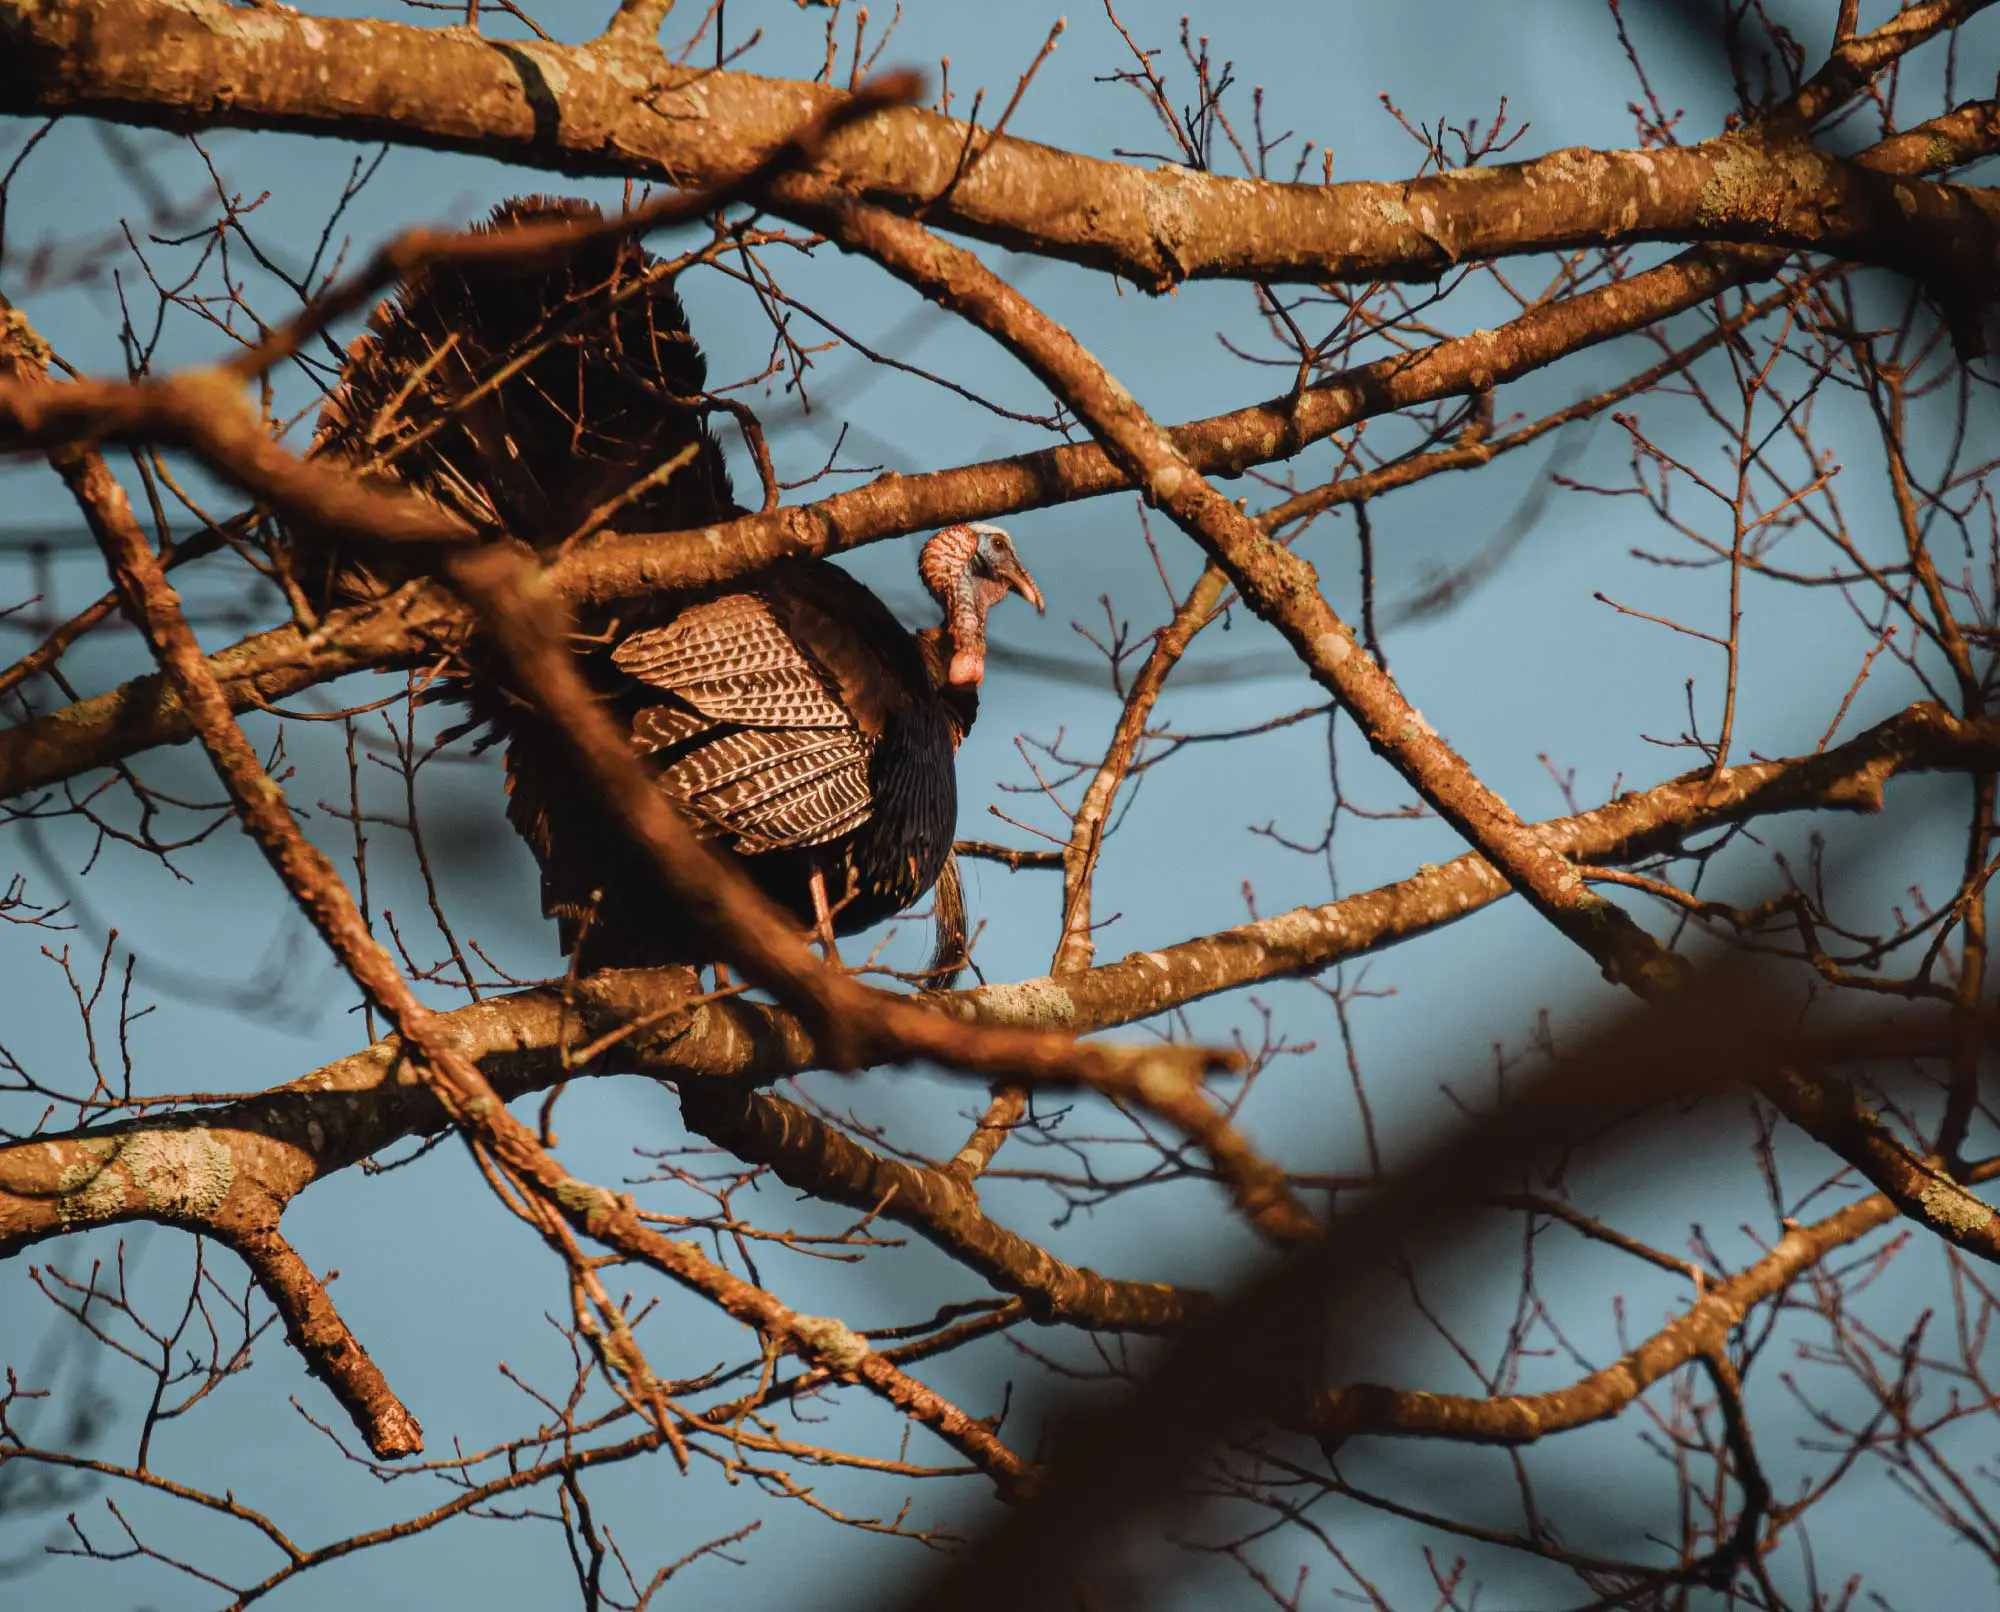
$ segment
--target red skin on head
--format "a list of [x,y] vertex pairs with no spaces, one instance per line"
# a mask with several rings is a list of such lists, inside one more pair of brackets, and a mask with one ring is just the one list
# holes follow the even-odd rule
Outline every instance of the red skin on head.
[[943,606],[953,649],[948,675],[952,685],[977,687],[983,682],[985,637],[983,616],[991,601],[984,599],[971,570],[980,537],[970,526],[959,524],[943,528],[926,543],[919,559],[919,574],[925,586]]
[[[926,544],[919,559],[920,578],[945,611],[945,626],[953,651],[946,677],[952,686],[976,688],[984,679],[985,623],[988,611],[1011,592],[1020,592],[1040,613],[1044,604],[1038,588],[1014,554],[1005,533],[998,528],[981,528],[957,523],[938,532]],[[983,539],[994,539],[994,548],[987,556],[988,575],[976,571]]]

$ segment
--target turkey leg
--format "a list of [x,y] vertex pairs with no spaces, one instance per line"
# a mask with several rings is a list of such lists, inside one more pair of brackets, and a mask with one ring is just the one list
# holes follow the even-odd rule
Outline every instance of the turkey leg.
[[810,877],[810,888],[815,914],[815,931],[821,942],[826,962],[843,967],[836,946],[832,912],[827,893],[824,871],[816,868]]

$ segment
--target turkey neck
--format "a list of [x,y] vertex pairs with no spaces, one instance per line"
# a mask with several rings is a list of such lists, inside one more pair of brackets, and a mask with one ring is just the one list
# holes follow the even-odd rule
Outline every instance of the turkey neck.
[[947,625],[940,625],[918,630],[912,635],[923,661],[925,674],[950,724],[954,749],[963,741],[978,716],[978,686],[950,683],[949,670],[954,651],[954,642]]

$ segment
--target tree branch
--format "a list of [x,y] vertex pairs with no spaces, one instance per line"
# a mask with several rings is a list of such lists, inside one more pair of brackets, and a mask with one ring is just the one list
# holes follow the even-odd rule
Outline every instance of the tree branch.
[[[422,1449],[422,1430],[333,1305],[324,1287],[278,1231],[279,1206],[266,1194],[238,1201],[239,1214],[207,1223],[243,1260],[284,1321],[288,1338],[313,1374],[333,1392],[378,1458],[414,1455]],[[86,1152],[59,1181],[73,1200],[107,1204],[123,1199],[128,1184],[153,1211],[212,1213],[227,1193],[231,1172],[224,1151],[155,1131],[140,1131]],[[98,451],[61,443],[48,454],[106,554],[143,555],[164,587],[165,573],[138,526],[125,493]],[[25,324],[0,302],[10,319],[0,326],[0,378],[28,387],[49,385],[41,347]],[[130,584],[130,575],[114,570],[114,583],[129,613],[139,620],[148,603]]]
[[[197,1195],[201,1224],[220,1235],[403,1138],[437,1131],[448,1117],[427,1088],[401,1079],[402,1045],[394,1036],[253,1097],[153,1118],[35,1137],[0,1149],[0,1258],[71,1230],[141,1219],[176,1221],[189,1199],[150,1192],[154,1156],[174,1161],[165,1181],[184,1176],[211,1184]],[[971,1022],[1001,1026],[1058,1025],[1075,1034],[1133,1023],[1245,985],[1304,975],[1426,935],[1506,896],[1508,884],[1473,852],[1405,879],[1322,906],[1301,908],[1066,976],[983,987],[928,999],[941,1010]],[[792,1014],[739,997],[704,1001],[682,1015],[671,1011],[687,984],[683,970],[612,970],[578,982],[569,996],[559,984],[491,998],[436,1017],[436,1033],[481,1068],[503,1103],[579,1075],[633,1074],[674,1081],[773,1082],[823,1061],[811,1036]],[[1706,768],[1575,816],[1542,822],[1536,830],[1578,862],[1625,862],[1666,853],[1715,828],[1797,810],[1879,811],[1889,777],[1940,770],[1976,770],[2000,763],[2000,717],[1971,724],[1923,703],[1826,752],[1738,767],[1712,785]],[[592,1063],[574,1068],[565,1051],[610,1040]],[[1947,1047],[1948,1024],[1938,1021],[1937,1049]]]
[[[570,1230],[603,1241],[709,1299],[735,1319],[836,1377],[860,1381],[985,1470],[1004,1493],[1017,1491],[1032,1480],[1032,1470],[984,1425],[900,1370],[837,1321],[794,1313],[774,1296],[648,1226],[629,1201],[570,1176],[505,1107],[475,1062],[464,1055],[377,942],[331,862],[299,832],[279,785],[264,771],[210,670],[157,557],[129,519],[97,531],[113,580],[185,708],[242,823],[302,910],[364,993],[393,1023],[416,1071],[455,1124],[529,1195],[528,1217],[575,1269],[580,1269]],[[426,518],[418,500],[370,490],[340,473],[291,461],[263,432],[235,388],[199,373],[141,388],[84,391],[113,417],[155,424],[163,434],[211,452],[219,474],[264,481],[324,525],[375,537],[374,521],[401,536]],[[190,1181],[137,1168],[135,1143],[122,1145],[123,1176],[152,1200],[165,1193],[184,1214],[188,1191],[224,1195],[232,1182],[213,1156]],[[616,1335],[606,1346],[671,1438],[671,1409],[660,1400],[619,1312],[607,1299],[601,1304]],[[70,422],[75,435],[90,436],[88,414],[64,398],[43,409],[33,387],[16,381],[9,390],[17,409],[52,433],[51,421]],[[109,1174],[96,1159],[91,1184]]]
[[1312,565],[1268,537],[1253,518],[1215,490],[1121,384],[1062,327],[1018,294],[970,252],[949,245],[921,226],[824,190],[808,216],[834,240],[869,257],[1003,344],[1062,399],[1155,504],[1196,541],[1255,614],[1278,629],[1313,676],[1353,720],[1368,744],[1559,930],[1596,961],[1606,977],[1653,998],[1673,989],[1685,967],[1613,903],[1590,890],[1561,854],[1538,838],[1425,720],[1327,603]]
[[1034,1319],[1109,1331],[1157,1332],[1170,1330],[1213,1303],[1207,1294],[1162,1283],[1110,1280],[1092,1270],[1071,1265],[985,1216],[969,1183],[948,1170],[929,1169],[881,1157],[798,1106],[735,1082],[692,1080],[680,1084],[681,1107],[690,1127],[745,1161],[770,1167],[780,1180],[823,1201],[839,1203],[909,1227],[1000,1289],[1027,1298]]
[[[1281,459],[1364,419],[1454,396],[1482,393],[1574,353],[1658,323],[1737,285],[1773,274],[1784,260],[1782,252],[1703,247],[1619,282],[1531,310],[1512,322],[1334,375],[1320,386],[1172,429],[1174,447],[1207,476],[1229,476]],[[1133,483],[1094,443],[1056,448],[914,476],[891,475],[813,503],[740,517],[696,533],[608,533],[555,562],[548,583],[573,608],[597,606],[668,591],[713,588],[785,559],[826,556],[906,533],[1128,490]],[[449,650],[466,628],[463,611],[444,589],[419,583],[383,603],[332,613],[309,639],[288,626],[244,640],[210,658],[235,711],[242,712],[362,668],[400,668]],[[114,690],[0,731],[0,796],[13,795],[163,744],[186,743],[193,729],[158,677],[141,677]],[[1898,175],[2000,149],[2000,102],[1977,103],[1871,147],[1862,159]],[[1472,452],[1467,469],[1486,461]]]
[[[1776,272],[1783,252],[1703,246],[1614,284],[1536,308],[1509,323],[1334,375],[1320,386],[1173,428],[1174,445],[1203,475],[1228,477],[1286,457],[1357,422],[1435,400],[1485,392],[1572,354],[1669,319],[1729,289]],[[737,518],[699,532],[619,532],[581,546],[549,568],[548,584],[576,609],[677,590],[713,588],[791,558],[825,556],[909,533],[1125,491],[1133,484],[1097,444],[1084,443],[913,476],[888,476],[810,504]],[[435,584],[415,584],[390,601],[332,613],[309,639],[290,627],[248,638],[209,659],[239,713],[364,668],[399,668],[448,651],[466,627],[462,607]],[[183,744],[193,735],[185,715],[158,677],[134,681],[0,732],[0,797],[21,793],[162,744]],[[1863,159],[1902,175],[2000,150],[2000,102],[1976,102],[1870,148]],[[1468,453],[1466,469],[1485,460]]]
[[[1914,183],[1887,188],[1864,169],[1761,126],[1695,146],[1621,152],[1560,152],[1529,162],[1395,181],[1316,186],[1221,178],[1169,165],[1151,172],[1003,136],[983,143],[979,162],[958,172],[969,131],[956,121],[913,107],[830,145],[815,181],[778,181],[770,199],[781,213],[823,181],[979,239],[1067,258],[1160,292],[1188,278],[1224,276],[1279,281],[1430,279],[1467,259],[1641,240],[1733,241],[1818,250],[1976,288],[1990,278],[2000,201],[1982,190]],[[461,31],[268,12],[253,17],[216,0],[0,0],[0,113],[85,115],[168,127],[280,129],[461,150],[572,174],[624,174],[691,187],[712,185],[844,98],[822,86],[671,65],[643,32],[620,30],[583,46],[487,40]],[[1822,118],[1912,46],[1960,23],[1991,0],[1931,0],[1843,52],[1842,70],[1816,79],[1809,113]]]
[[1448,1439],[1465,1443],[1519,1446],[1621,1414],[1650,1386],[1708,1351],[1719,1348],[1755,1305],[1779,1293],[1811,1265],[1897,1217],[1896,1205],[1880,1192],[1850,1204],[1814,1224],[1789,1229],[1770,1253],[1727,1281],[1702,1293],[1687,1311],[1612,1364],[1561,1390],[1487,1398],[1414,1392],[1364,1383],[1323,1391],[1285,1422],[1333,1447],[1352,1436],[1366,1434]]

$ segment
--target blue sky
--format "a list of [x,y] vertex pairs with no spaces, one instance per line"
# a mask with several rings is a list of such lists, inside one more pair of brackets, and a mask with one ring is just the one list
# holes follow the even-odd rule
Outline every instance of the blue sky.
[[[1717,628],[1719,573],[1661,572],[1626,555],[1661,538],[1634,501],[1557,496],[1511,563],[1461,609],[1390,634],[1389,659],[1412,700],[1525,817],[1563,810],[1544,752],[1590,803],[1689,765],[1641,737],[1681,730],[1687,677],[1713,713],[1720,668],[1680,640],[1592,601],[1598,589]],[[1266,120],[1334,151],[1336,180],[1413,173],[1421,153],[1377,97],[1419,118],[1490,118],[1500,97],[1528,130],[1515,154],[1631,142],[1632,75],[1604,9],[1574,0],[1500,7],[1417,0],[1395,6],[1287,1],[1198,17],[1244,84],[1265,86]],[[531,1414],[495,1368],[561,1374],[561,1273],[494,1204],[461,1150],[448,1144],[407,1169],[322,1183],[286,1215],[287,1232],[316,1269],[341,1268],[334,1296],[440,1450],[514,1430]],[[112,922],[121,948],[211,982],[207,995],[159,974],[133,1046],[145,1090],[244,1090],[279,1082],[360,1044],[352,992],[282,904],[250,845],[229,831],[184,858],[191,885],[117,843],[77,882],[90,840],[58,824],[40,842],[97,913],[67,939],[90,973]],[[1327,729],[1317,720],[1224,748],[1193,747],[1149,776],[1106,855],[1097,897],[1106,960],[1241,919],[1247,880],[1266,914],[1335,894],[1326,864],[1282,851],[1257,826],[1314,839],[1328,810]],[[1445,1115],[1440,1082],[1478,1080],[1493,1042],[1519,1049],[1544,1004],[1564,1023],[1616,1006],[1588,963],[1519,905],[1507,905],[1374,963],[1355,1024],[1377,1118],[1391,1141]],[[774,1607],[913,1567],[914,1552],[655,1461],[604,1479],[603,1507],[623,1536],[657,1561],[760,1517],[742,1569],[711,1561],[689,1568],[680,1603]],[[259,1369],[161,1437],[158,1460],[192,1482],[234,1487],[313,1542],[397,1515],[412,1484],[384,1488],[333,1457],[285,1399],[324,1419],[334,1408],[278,1340],[265,1339]],[[1154,300],[1074,268],[986,254],[1085,341],[1159,419],[1202,416],[1273,394],[1284,381],[1232,359],[1214,333],[1257,339],[1248,288],[1203,284]],[[111,287],[40,291],[22,284],[24,253],[144,213],[90,127],[61,127],[24,167],[10,202],[1,283],[69,361],[98,374],[121,368]],[[465,1524],[311,1573],[271,1601],[287,1611],[437,1598],[551,1606],[573,1591],[553,1529]],[[1043,621],[1016,607],[995,617],[996,640],[1074,660],[1105,596],[1143,632],[1162,619],[1161,594],[1130,498],[1025,514],[1008,522],[1051,604]],[[533,866],[502,823],[497,767],[437,764],[423,774],[441,890],[455,924],[524,976],[558,970],[553,933],[535,917]],[[994,1182],[987,1203],[999,1218],[1104,1271],[1225,1284],[1258,1255],[1216,1196],[1189,1186],[1142,1193],[1048,1229],[1059,1207],[1044,1191]],[[869,375],[867,386],[773,437],[781,476],[816,469],[840,420],[855,424],[844,463],[935,468],[1041,445],[1046,436],[906,375]],[[1868,638],[1825,599],[1752,588],[1741,745],[1773,756],[1812,747]],[[1025,843],[988,805],[1053,831],[1015,742],[1021,733],[1099,752],[1118,711],[1109,692],[997,669],[961,760],[962,834]],[[841,324],[1024,413],[1045,412],[1047,395],[1010,359],[867,264],[821,251],[786,283]],[[1290,982],[1254,994],[1312,1054],[1281,1061],[1245,1115],[1253,1134],[1298,1167],[1345,1171],[1365,1162],[1329,1012],[1308,985]],[[1440,477],[1378,506],[1376,539],[1389,598],[1478,553],[1547,470],[1543,449],[1472,474]],[[1130,61],[1102,12],[1079,11],[1013,117],[1012,133],[1097,154],[1161,146],[1139,96],[1096,80]],[[1684,1150],[1663,1134],[1659,1172],[1598,1186],[1624,1227],[1677,1250],[1697,1218],[1740,1260],[1751,1246],[1726,1228],[1768,1220],[1745,1147],[1712,1153],[1693,1131]],[[403,226],[469,220],[504,195],[561,187],[614,202],[617,186],[558,182],[489,161],[398,151],[348,214],[354,258]],[[357,148],[299,137],[224,133],[203,142],[230,190],[271,196],[256,216],[264,241],[303,258]],[[949,53],[955,88],[987,87],[989,115],[1043,42],[1053,10],[913,2],[883,60],[929,67]],[[912,1319],[976,1286],[918,1245],[850,1266],[779,1260],[764,1272],[793,1306],[869,1325]],[[1913,1517],[1867,1474],[1818,1526],[1827,1579],[1866,1565],[1911,1604],[1944,1604],[1990,1575],[1967,1551],[1889,1568],[1882,1546]],[[643,1083],[601,1081],[566,1096],[559,1123],[572,1169],[604,1183],[644,1172],[631,1147],[679,1142],[675,1105]],[[1542,1279],[1584,1350],[1610,1356],[1614,1291],[1638,1331],[1685,1302],[1684,1288],[1607,1252],[1568,1245]],[[24,1062],[74,1081],[81,1043],[61,977],[28,932],[0,934],[6,1046]],[[955,1077],[905,1073],[807,1085],[922,1152],[954,1148],[982,1094]],[[1057,932],[1054,877],[969,869],[981,968],[994,980],[1042,974]],[[60,1562],[25,1582],[37,1606],[207,1606],[211,1591],[154,1569]],[[1332,872],[1342,893],[1385,882],[1461,849],[1441,824],[1348,822]],[[1316,699],[1303,675],[1229,677],[1170,694],[1164,712],[1186,731],[1247,727]],[[682,287],[718,382],[761,371],[770,335],[736,286],[694,274]],[[1657,1495],[1664,1477],[1626,1419],[1535,1453],[1536,1470]],[[1500,1456],[1442,1448],[1372,1452],[1361,1459],[1473,1497],[1491,1475],[1493,1521],[1509,1521],[1510,1479]],[[1652,360],[1630,340],[1504,390],[1500,411],[1554,408]],[[775,76],[814,70],[818,15],[774,2],[731,14],[732,39],[761,24],[768,40],[741,65]],[[1504,1240],[1480,1243],[1434,1283],[1467,1326],[1512,1306]],[[1653,38],[1655,85],[1697,136],[1719,127],[1724,104],[1711,66]],[[997,1345],[927,1367],[926,1377],[982,1415],[1010,1370],[1031,1402],[1047,1385]],[[338,728],[292,723],[284,736],[300,805],[346,797]],[[1341,1525],[1398,1606],[1425,1592],[1408,1535],[1347,1511]],[[406,842],[381,829],[369,845],[374,900],[434,947]],[[217,1524],[134,1497],[129,1512],[236,1570],[270,1558]],[[20,1259],[0,1269],[0,1355],[28,1359],[48,1315]],[[41,467],[0,468],[0,526],[70,522],[60,486]],[[675,1300],[662,1370],[741,1355],[736,1331]],[[186,1283],[187,1239],[156,1229],[130,1238],[139,1281],[165,1301]],[[875,545],[852,564],[917,622],[914,539]],[[1280,641],[1241,611],[1190,662],[1262,669]],[[1338,608],[1356,601],[1352,524],[1336,520],[1305,540]],[[1347,730],[1338,733],[1344,787],[1379,809],[1409,797]],[[1384,1360],[1389,1380],[1469,1392],[1474,1384],[1438,1347],[1417,1345]],[[204,183],[194,155],[170,135],[126,133],[176,198]],[[1884,881],[1951,877],[1956,833],[1912,840]],[[1180,5],[1130,3],[1119,16],[1177,68]],[[284,988],[247,1018],[232,1005],[285,936],[299,948]],[[847,1395],[828,1436],[893,1450],[898,1427]],[[74,678],[97,688],[139,666],[123,635],[79,653]],[[87,547],[55,558],[54,598],[73,609],[103,586]],[[1627,449],[1607,421],[1580,446],[1579,479],[1618,480]],[[1884,674],[1862,691],[1842,736],[1913,698],[1908,683]],[[1542,1606],[1551,1581],[1495,1559],[1496,1605]],[[147,778],[212,798],[198,754],[149,757]],[[919,1493],[919,1505],[975,1526],[984,1502],[971,1482]],[[1195,1011],[1199,1034],[1255,1033],[1257,1013],[1240,997]],[[218,339],[185,318],[167,330],[164,364],[216,355]],[[1499,298],[1465,295],[1438,316],[1453,331],[1505,317]],[[836,1475],[823,1488],[845,1505],[895,1508],[881,1482]],[[100,1237],[39,1248],[33,1261],[79,1270],[112,1246]],[[843,1222],[766,1191],[757,1218],[829,1229]],[[582,38],[605,7],[558,4],[536,13],[561,38]],[[1190,544],[1154,520],[1170,575],[1183,590],[1200,568]],[[1879,499],[1859,437],[1849,510],[1865,528]],[[344,825],[316,812],[306,826],[336,855],[352,848]],[[29,591],[24,562],[0,553],[7,600]],[[1334,463],[1324,443],[1301,456],[1302,486]],[[1688,426],[1688,410],[1647,404],[1662,434]],[[1243,1585],[1194,1575],[1185,1603]],[[1996,30],[1976,23],[1964,38],[1992,61]],[[28,126],[0,123],[0,157],[16,150]],[[10,827],[31,882],[51,878]],[[1795,6],[1809,51],[1826,31]],[[1800,845],[1805,825],[1785,824],[1769,843]],[[133,1378],[103,1378],[129,1412]],[[1899,806],[1936,791],[1904,783]],[[1801,1182],[1814,1163],[1788,1142]]]

